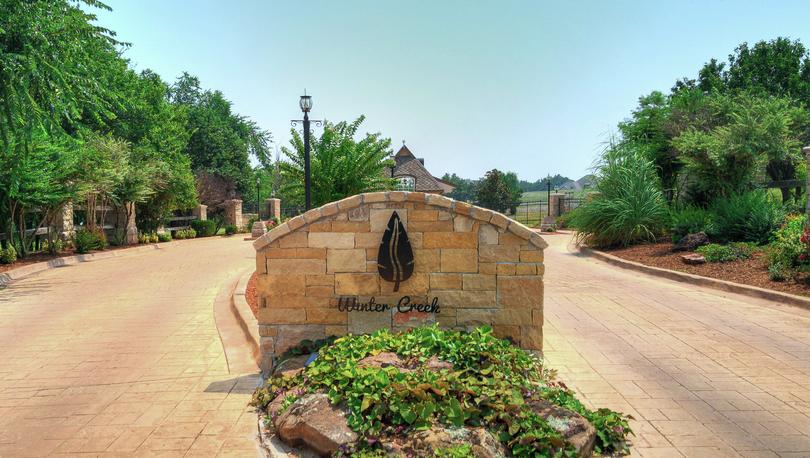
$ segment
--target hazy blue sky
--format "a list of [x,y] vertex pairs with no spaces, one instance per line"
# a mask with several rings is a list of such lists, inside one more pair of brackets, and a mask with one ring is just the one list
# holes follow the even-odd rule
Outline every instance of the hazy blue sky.
[[712,57],[724,59],[741,42],[787,36],[810,44],[810,2],[805,1],[509,1],[254,1],[106,0],[115,11],[100,14],[100,23],[117,31],[121,39],[134,44],[126,53],[138,69],[151,68],[170,81],[185,70],[199,77],[205,87],[221,89],[239,111],[272,132],[278,144],[287,144],[291,119],[299,117],[298,98],[305,87],[314,99],[313,117],[339,121],[366,114],[366,129],[390,137],[396,150],[403,139],[435,175],[451,172],[474,178],[493,168],[516,171],[521,178],[534,180],[551,172],[577,179],[588,171],[600,145],[634,106],[638,97],[655,89],[668,90],[679,77],[695,75],[702,64]]

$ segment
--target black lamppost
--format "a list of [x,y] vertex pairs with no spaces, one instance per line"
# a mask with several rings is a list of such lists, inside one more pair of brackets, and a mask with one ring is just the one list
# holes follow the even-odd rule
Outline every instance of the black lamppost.
[[547,177],[547,199],[548,215],[549,217],[551,213],[550,204],[551,184],[551,180],[550,173]]
[[[304,150],[304,170],[305,180],[304,184],[305,188],[305,204],[306,210],[311,209],[311,182],[310,159],[310,121],[308,114],[312,107],[312,98],[304,90],[304,95],[300,96],[299,105],[304,115],[304,120],[293,120],[291,125],[296,126],[298,122],[303,122]],[[318,125],[322,125],[322,121],[318,120],[312,120]]]
[[256,179],[257,203],[257,216],[260,220],[261,218],[261,214],[260,193],[260,178],[257,174]]

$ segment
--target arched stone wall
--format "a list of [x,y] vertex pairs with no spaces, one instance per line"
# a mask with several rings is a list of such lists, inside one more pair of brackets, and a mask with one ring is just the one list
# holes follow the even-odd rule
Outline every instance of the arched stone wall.
[[[255,241],[259,322],[264,371],[271,367],[273,358],[301,340],[351,333],[367,333],[383,327],[398,329],[433,322],[452,328],[469,328],[484,324],[490,324],[498,336],[511,338],[525,349],[542,350],[544,248],[548,245],[539,234],[499,213],[438,195],[415,192],[392,191],[360,194],[309,211],[282,224]],[[384,281],[378,273],[377,254],[390,217],[395,210],[400,216],[413,248],[415,265],[413,275],[394,292],[394,284]]]

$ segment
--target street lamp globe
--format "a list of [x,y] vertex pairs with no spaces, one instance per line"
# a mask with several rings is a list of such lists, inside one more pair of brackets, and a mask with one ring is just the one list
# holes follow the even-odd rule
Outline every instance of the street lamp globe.
[[299,104],[302,111],[302,112],[307,113],[311,110],[312,106],[312,101],[311,96],[307,95],[302,95],[300,98]]

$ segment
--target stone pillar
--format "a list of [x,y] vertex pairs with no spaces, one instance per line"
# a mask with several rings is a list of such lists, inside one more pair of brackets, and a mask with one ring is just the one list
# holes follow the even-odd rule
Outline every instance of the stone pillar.
[[[119,208],[116,217],[116,230],[125,229],[125,244],[138,244],[138,232],[135,220],[136,220],[135,205],[133,202],[127,202]],[[129,213],[129,219],[127,216]]]
[[549,196],[549,206],[550,210],[549,215],[553,217],[558,217],[562,214],[561,209],[562,201],[565,197],[565,194],[559,193],[554,193]]
[[[810,173],[808,173],[807,178],[805,193],[808,197],[807,201],[806,214],[810,220]],[[810,170],[810,146],[805,146],[802,150],[807,162],[808,166],[808,170]]]
[[55,216],[52,225],[55,232],[60,239],[65,240],[72,238],[75,233],[73,222],[73,201],[69,201],[64,203]]
[[203,205],[201,204],[192,210],[192,213],[197,219],[202,220],[207,220],[207,205]]
[[270,198],[266,200],[266,205],[267,209],[268,219],[277,218],[281,219],[281,200],[277,198]]
[[242,200],[238,199],[232,199],[225,202],[225,216],[226,224],[232,224],[239,228],[243,228],[242,215]]

